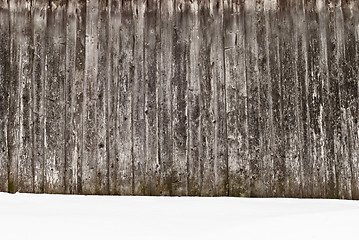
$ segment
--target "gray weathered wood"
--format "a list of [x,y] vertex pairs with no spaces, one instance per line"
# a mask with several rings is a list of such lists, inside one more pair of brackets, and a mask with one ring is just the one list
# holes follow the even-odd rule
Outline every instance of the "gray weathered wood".
[[73,167],[76,163],[76,169],[73,176],[76,174],[76,179],[74,179],[73,188],[73,192],[81,194],[83,193],[82,186],[82,164],[84,153],[84,133],[83,124],[85,116],[83,103],[84,99],[85,57],[85,51],[86,21],[86,1],[78,1],[76,5],[76,40],[75,47],[76,45],[75,58],[75,77],[73,80],[72,103],[73,115],[73,132],[71,142],[74,148],[72,151],[72,157]]
[[[210,56],[211,66],[210,71],[212,82],[211,84],[213,89],[213,110],[214,114],[213,118],[214,126],[214,143],[213,147],[214,151],[214,195],[219,196],[228,195],[228,158],[227,135],[226,106],[226,97],[225,92],[226,88],[225,79],[225,65],[223,26],[223,9],[224,5],[222,0],[212,0],[210,3],[210,13],[213,19],[209,29],[211,37],[211,43]],[[219,32],[223,34],[216,34]]]
[[201,169],[201,187],[200,194],[212,196],[215,195],[215,171],[214,166],[215,156],[213,145],[214,147],[214,129],[215,125],[213,99],[214,81],[211,76],[215,62],[211,62],[211,44],[212,34],[207,34],[210,30],[214,20],[213,17],[213,12],[210,12],[210,1],[199,1],[199,9],[200,29],[199,36],[201,40],[199,48],[199,66],[200,98],[200,149],[199,149]]
[[156,0],[147,1],[146,9],[144,19],[144,69],[145,99],[144,114],[145,112],[145,152],[146,156],[145,161],[144,183],[142,193],[148,195],[158,195],[160,191],[158,187],[160,176],[160,168],[158,151],[159,151],[157,138],[158,134],[158,117],[157,113],[158,109],[157,103],[158,91],[160,59],[160,45],[158,40],[160,32],[159,24],[160,20],[160,13],[158,10],[160,5],[160,1]]
[[8,139],[8,155],[9,159],[8,164],[8,169],[9,175],[8,184],[9,192],[16,192],[18,189],[18,175],[19,147],[20,142],[19,135],[20,124],[19,119],[20,111],[19,107],[20,89],[21,88],[20,83],[20,64],[21,60],[20,56],[21,52],[21,44],[19,35],[19,31],[20,24],[18,23],[22,18],[18,12],[23,10],[25,6],[19,6],[17,1],[13,0],[8,2],[9,5],[10,17],[10,75],[8,80],[9,84],[9,106],[8,127],[8,131],[7,135]]
[[97,94],[98,62],[98,1],[88,0],[86,2],[86,26],[85,49],[85,63],[84,90],[83,113],[84,111],[83,126],[83,134],[84,140],[82,166],[82,190],[84,194],[96,194],[96,174],[98,142],[97,133],[98,129],[96,112],[97,112],[96,104]]
[[186,175],[187,169],[187,130],[186,97],[187,82],[188,80],[188,66],[187,66],[189,54],[189,20],[187,16],[190,15],[189,2],[181,0],[176,2],[175,0],[173,16],[174,14],[173,49],[173,55],[172,59],[173,63],[172,82],[172,107],[173,155],[172,180],[173,195],[186,195],[187,191],[187,179]]
[[329,35],[334,37],[329,38],[328,45],[330,50],[328,54],[329,60],[328,62],[329,66],[329,83],[331,96],[332,118],[332,131],[333,137],[329,136],[333,141],[333,149],[334,147],[333,156],[333,166],[335,173],[335,185],[334,190],[333,197],[337,197],[342,196],[344,189],[343,182],[344,172],[341,172],[342,167],[342,159],[340,147],[341,129],[341,99],[340,80],[342,77],[341,65],[342,41],[342,36],[339,35],[341,30],[340,25],[340,11],[339,7],[334,2],[333,6],[330,10],[329,17]]
[[75,145],[76,145],[74,137],[75,130],[76,128],[74,124],[75,112],[75,91],[76,89],[74,85],[75,82],[76,70],[76,4],[73,0],[67,3],[66,16],[66,64],[65,87],[65,117],[64,121],[65,127],[64,137],[65,143],[65,192],[73,194],[77,192],[77,163],[78,159],[73,155],[76,151]]
[[327,9],[323,8],[324,1],[318,1],[316,8],[318,12],[319,38],[319,70],[320,91],[321,102],[325,103],[320,105],[319,109],[320,111],[319,117],[320,125],[320,137],[319,141],[320,143],[319,147],[320,157],[320,170],[325,183],[322,190],[323,191],[322,195],[328,195],[328,192],[332,192],[328,186],[328,182],[332,184],[333,181],[329,162],[332,152],[330,155],[329,152],[333,149],[327,143],[324,139],[327,139],[327,125],[328,123],[327,118],[329,114],[330,108],[329,100],[328,83],[329,78],[328,59],[328,43],[327,39],[328,35],[328,13]]
[[97,79],[96,98],[97,140],[97,154],[96,158],[97,162],[96,167],[96,194],[109,194],[109,169],[108,146],[107,130],[108,126],[107,109],[108,111],[107,102],[108,96],[107,87],[110,75],[110,64],[109,37],[109,11],[107,11],[109,2],[105,0],[101,0],[98,4],[99,11],[98,22],[98,62],[98,72]]
[[130,1],[110,0],[52,1],[38,0],[0,0],[0,191],[50,193],[87,194],[229,196],[359,198],[358,136],[359,86],[359,4],[355,1],[317,0],[313,1],[275,0],[192,0],[136,0]]
[[198,65],[200,56],[199,55],[200,51],[199,50],[200,43],[199,34],[200,29],[199,14],[198,10],[199,6],[199,1],[195,0],[190,4],[190,10],[193,14],[189,14],[190,27],[189,46],[189,54],[188,65],[189,63],[187,86],[187,119],[188,117],[187,135],[187,195],[199,195],[201,187],[201,167],[199,155],[200,143],[200,128],[200,97],[199,70]]
[[144,15],[146,6],[146,2],[142,0],[132,1],[133,20],[132,24],[133,32],[133,73],[133,80],[129,89],[132,95],[131,102],[131,113],[132,123],[131,136],[132,140],[133,184],[133,193],[137,195],[143,195],[145,187],[146,152],[145,147],[146,135],[144,130],[145,124],[145,98],[144,53]]
[[132,131],[133,125],[132,120],[132,86],[134,83],[135,68],[134,63],[134,54],[133,56],[135,42],[134,35],[134,20],[133,9],[130,1],[122,1],[120,33],[119,38],[120,36],[119,63],[114,63],[119,65],[118,71],[120,75],[118,80],[117,95],[117,127],[116,131],[117,149],[116,158],[118,162],[117,181],[119,185],[119,193],[125,195],[132,194],[134,193],[133,150],[133,140]]
[[355,147],[358,136],[358,130],[356,120],[359,116],[358,107],[358,61],[356,57],[357,51],[355,32],[355,14],[357,14],[357,7],[354,2],[350,5],[342,3],[343,21],[344,56],[343,69],[343,90],[342,94],[343,98],[343,102],[342,107],[344,107],[343,115],[343,119],[345,126],[342,137],[343,137],[342,144],[344,147],[345,155],[344,155],[347,172],[347,176],[350,186],[349,198],[357,198],[359,193],[358,190],[358,176],[357,153],[358,149]]
[[108,82],[106,90],[107,94],[107,115],[106,113],[107,121],[107,132],[106,136],[107,140],[107,154],[109,166],[109,194],[119,194],[119,183],[117,179],[119,167],[119,159],[117,156],[117,145],[118,141],[117,134],[118,133],[117,129],[118,123],[117,112],[118,94],[119,78],[120,74],[119,70],[120,42],[120,0],[113,0],[109,2],[109,16],[111,20],[109,22],[109,33],[108,37],[109,41],[108,43],[109,57],[109,75]]
[[32,86],[32,95],[33,103],[32,107],[33,117],[32,119],[33,123],[33,156],[34,192],[39,193],[44,192],[44,173],[45,167],[44,163],[45,159],[44,151],[45,117],[45,70],[46,48],[45,35],[42,30],[47,28],[47,12],[46,10],[48,3],[44,1],[34,1],[32,13],[33,19],[33,38],[34,46]]
[[10,67],[10,35],[9,22],[10,18],[8,5],[7,1],[0,1],[0,67],[0,130],[0,191],[4,192],[10,190],[8,187],[8,161],[9,157],[8,152],[8,121],[9,111],[9,89]]
[[47,20],[46,47],[45,74],[45,82],[44,86],[45,90],[45,136],[44,143],[45,147],[44,151],[45,159],[45,171],[44,176],[45,180],[44,187],[45,191],[49,192],[60,193],[65,191],[65,144],[64,140],[65,106],[64,91],[65,93],[66,49],[66,5],[59,1],[55,1],[47,7]]
[[[281,70],[280,47],[281,49],[280,43],[279,16],[278,7],[273,5],[274,10],[269,13],[270,30],[269,57],[269,64],[271,92],[271,108],[272,106],[271,114],[273,126],[272,125],[271,142],[271,148],[272,174],[273,182],[271,191],[273,196],[282,197],[285,193],[285,183],[286,179],[285,158],[283,146],[283,106],[281,78]],[[280,4],[277,0],[276,4]]]
[[[19,43],[19,69],[18,67],[19,75],[19,142],[19,150],[18,169],[18,190],[22,192],[33,192],[33,154],[32,141],[33,134],[32,113],[31,109],[32,101],[32,85],[33,53],[33,41],[32,20],[31,9],[27,7],[24,8],[21,8],[14,11],[16,17],[18,21],[17,33],[19,38],[18,45]],[[31,4],[28,0],[26,4]]]
[[[292,50],[295,42],[294,35],[294,24],[292,16],[295,10],[295,7],[292,3],[292,1],[288,1],[285,5],[279,5],[278,22],[280,35],[279,36],[279,43],[280,47],[279,52],[279,56],[281,65],[280,74],[282,88],[281,91],[282,99],[283,119],[282,124],[283,136],[282,147],[285,153],[282,157],[284,158],[285,162],[286,179],[285,180],[285,196],[296,196],[300,195],[300,179],[299,175],[300,171],[299,154],[298,122],[296,116],[300,113],[296,111],[296,106],[298,106],[298,90],[297,92],[298,82],[296,76],[295,53],[297,52]],[[291,9],[288,11],[285,9]]]
[[248,151],[250,174],[250,196],[254,197],[260,195],[263,183],[260,177],[260,171],[262,163],[261,158],[260,140],[261,132],[259,127],[260,103],[260,95],[259,62],[258,55],[259,57],[257,37],[257,22],[259,19],[260,13],[256,11],[256,8],[261,6],[254,4],[256,3],[250,0],[246,0],[244,4],[245,14],[245,44],[246,52],[245,50],[246,72],[247,108],[249,153]]
[[248,129],[246,112],[247,104],[246,78],[245,48],[244,38],[245,34],[244,17],[244,4],[239,1],[225,1],[224,10],[224,32],[225,65],[226,87],[227,123],[227,129],[228,165],[229,195],[234,196],[248,196],[249,182],[248,175],[249,177],[248,154]]
[[272,185],[273,183],[271,177],[273,173],[273,166],[271,152],[273,146],[272,137],[273,132],[272,129],[273,124],[272,101],[272,88],[270,74],[270,63],[269,65],[270,56],[269,49],[271,29],[270,18],[275,10],[277,10],[277,5],[276,1],[266,1],[261,2],[258,9],[259,13],[257,24],[258,61],[259,81],[260,85],[259,96],[259,109],[260,113],[259,126],[258,126],[261,133],[260,144],[261,151],[260,156],[261,163],[260,164],[260,176],[263,192],[268,197],[273,195],[272,190]]
[[172,113],[172,77],[173,65],[172,61],[173,49],[173,23],[174,1],[171,0],[161,2],[160,7],[161,18],[160,25],[161,30],[160,37],[160,46],[161,50],[160,55],[160,76],[158,96],[158,136],[159,148],[160,178],[160,195],[172,195],[172,184],[173,174],[172,170],[173,162]]

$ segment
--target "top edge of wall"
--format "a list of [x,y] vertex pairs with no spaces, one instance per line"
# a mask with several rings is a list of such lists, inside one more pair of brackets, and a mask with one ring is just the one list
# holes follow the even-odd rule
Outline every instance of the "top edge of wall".
[[55,10],[59,7],[76,4],[80,5],[87,4],[91,1],[97,1],[113,7],[120,7],[125,4],[130,4],[135,5],[142,4],[153,9],[151,6],[156,4],[156,7],[165,5],[168,7],[180,4],[185,4],[192,7],[190,9],[195,11],[202,7],[206,8],[210,6],[215,6],[219,4],[225,8],[243,8],[246,10],[264,11],[279,10],[291,10],[295,9],[298,10],[302,9],[318,11],[325,9],[329,9],[341,7],[357,8],[359,4],[357,0],[203,0],[205,1],[199,0],[51,0],[0,0],[0,9],[9,9],[13,11],[22,10],[30,10],[34,7],[40,5],[45,5],[50,9]]

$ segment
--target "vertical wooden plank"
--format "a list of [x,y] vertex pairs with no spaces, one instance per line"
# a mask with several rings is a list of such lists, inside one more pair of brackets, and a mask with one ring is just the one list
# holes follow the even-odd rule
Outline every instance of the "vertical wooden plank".
[[333,95],[332,101],[334,123],[333,121],[334,129],[334,147],[336,182],[338,189],[338,198],[347,198],[350,191],[346,175],[347,175],[346,162],[343,155],[343,131],[345,127],[343,124],[343,108],[342,110],[343,101],[342,96],[343,76],[344,46],[343,16],[342,12],[341,5],[331,1],[333,7],[332,12],[330,15],[330,25],[329,30],[332,37],[330,42],[329,49],[331,49],[330,56],[330,66],[329,64],[330,78],[331,92]]
[[173,35],[173,20],[174,4],[173,0],[169,0],[167,1],[162,1],[160,6],[161,18],[161,31],[160,42],[161,46],[160,67],[160,78],[158,96],[158,130],[160,173],[161,173],[160,180],[160,195],[173,195],[172,182],[173,156],[172,119],[172,77]]
[[98,51],[97,47],[98,41],[98,0],[91,0],[93,1],[86,0],[86,25],[85,54],[85,69],[84,92],[84,113],[83,126],[84,144],[82,166],[82,186],[83,194],[96,194],[96,177],[98,141],[97,136],[97,125],[96,106],[97,92],[98,56]]
[[290,1],[280,1],[278,13],[279,38],[280,52],[279,50],[281,64],[280,68],[281,86],[283,123],[282,127],[283,135],[283,150],[284,152],[282,156],[285,162],[286,175],[285,184],[285,197],[292,197],[300,195],[299,170],[298,137],[298,128],[296,118],[296,111],[295,107],[297,103],[296,87],[295,87],[297,82],[295,74],[296,70],[295,68],[294,43],[293,30],[294,28],[291,16],[294,7]]
[[351,178],[348,167],[347,151],[347,147],[345,143],[346,139],[346,109],[344,108],[345,102],[344,82],[345,82],[344,76],[345,48],[344,21],[341,1],[335,4],[335,37],[337,42],[336,55],[337,69],[338,73],[336,81],[339,86],[339,92],[338,90],[339,98],[338,106],[339,110],[339,118],[337,118],[338,124],[340,125],[337,136],[336,141],[336,147],[338,159],[338,175],[340,191],[339,194],[339,198],[350,198],[351,190],[350,188]]
[[358,185],[358,167],[356,163],[357,157],[355,151],[355,140],[358,136],[358,129],[355,122],[359,115],[357,103],[358,101],[358,80],[357,76],[358,72],[358,63],[356,57],[357,52],[355,38],[355,21],[354,16],[355,10],[355,6],[353,2],[347,1],[349,2],[342,2],[343,21],[344,21],[343,29],[344,53],[342,70],[343,72],[342,93],[343,105],[342,103],[344,125],[342,138],[343,138],[342,147],[343,145],[344,155],[346,160],[345,167],[347,169],[345,177],[350,185],[348,199],[359,198]]
[[109,8],[108,10],[110,15],[109,24],[109,55],[109,69],[110,73],[106,90],[107,92],[107,120],[108,118],[107,127],[107,154],[109,165],[109,190],[110,194],[119,194],[119,183],[117,179],[119,168],[119,159],[117,151],[118,147],[117,148],[118,139],[117,135],[118,123],[117,105],[118,101],[118,87],[120,74],[119,70],[120,44],[120,22],[121,18],[120,14],[121,6],[121,2],[118,0],[109,0]]
[[270,177],[266,175],[264,169],[266,169],[267,163],[270,162],[270,147],[269,149],[270,130],[268,127],[268,123],[270,123],[269,113],[268,112],[270,105],[270,99],[268,93],[268,69],[266,65],[266,30],[266,15],[268,4],[266,1],[259,1],[256,6],[257,18],[256,25],[256,29],[258,53],[257,57],[258,65],[258,81],[259,85],[258,94],[259,99],[258,110],[260,116],[258,120],[259,136],[259,142],[260,146],[259,151],[259,161],[258,168],[259,166],[260,192],[261,196],[263,196],[270,193]]
[[271,21],[277,10],[277,1],[264,0],[258,8],[257,32],[258,56],[258,65],[260,89],[259,94],[260,101],[259,102],[259,109],[261,117],[259,119],[260,139],[260,146],[261,172],[260,176],[262,183],[262,187],[261,196],[266,196],[268,197],[273,196],[273,156],[272,152],[274,144],[273,137],[273,112],[272,89],[270,55],[270,44],[274,39],[271,38]]
[[330,70],[333,58],[331,58],[333,49],[332,50],[331,40],[335,37],[331,34],[330,30],[333,26],[332,27],[333,22],[331,21],[333,13],[333,9],[328,7],[323,7],[319,13],[320,28],[321,32],[321,50],[323,51],[324,55],[322,59],[321,71],[325,74],[322,79],[324,80],[323,87],[323,109],[324,113],[325,137],[326,140],[324,144],[325,151],[326,155],[326,159],[324,159],[326,166],[326,190],[325,197],[330,198],[335,198],[337,195],[337,189],[335,175],[335,159],[334,138],[335,116],[333,112],[335,107],[333,106],[334,100],[333,84],[331,82],[332,77]]
[[187,96],[187,115],[188,119],[187,134],[187,151],[188,157],[187,180],[188,183],[187,188],[187,195],[200,195],[201,167],[199,153],[200,144],[199,140],[200,112],[200,87],[199,62],[200,44],[199,33],[200,29],[199,14],[199,1],[195,0],[190,5],[191,8],[189,16],[191,21],[190,30],[189,57],[188,61],[189,61]]
[[246,73],[247,95],[247,106],[248,128],[249,154],[248,152],[250,171],[250,196],[254,197],[259,196],[263,186],[261,182],[260,175],[261,162],[260,155],[260,139],[259,118],[259,110],[260,91],[258,61],[257,24],[256,2],[249,0],[245,0],[245,29],[246,33],[245,38],[245,44],[246,50],[245,54],[246,60]]
[[18,191],[23,192],[33,192],[33,157],[32,140],[33,136],[32,131],[33,131],[32,116],[32,80],[33,58],[33,46],[31,5],[30,0],[22,3],[22,8],[20,7],[17,17],[19,20],[19,30],[20,48],[21,48],[19,64],[20,68],[19,87],[20,94],[19,103],[20,112],[19,119],[20,124],[19,133],[19,146],[18,179]]
[[107,155],[108,154],[107,129],[107,97],[108,99],[107,90],[107,86],[110,74],[109,62],[109,19],[108,0],[101,0],[99,3],[98,34],[98,68],[96,97],[97,141],[97,149],[96,180],[96,194],[109,194],[109,159]]
[[157,116],[157,85],[159,78],[159,69],[160,45],[158,41],[160,29],[159,28],[160,24],[159,23],[160,14],[159,9],[159,1],[155,0],[147,1],[144,19],[144,73],[145,95],[145,124],[146,128],[145,135],[146,164],[145,173],[145,189],[144,193],[147,195],[159,195],[159,190],[158,186],[159,182],[159,169],[158,146],[157,135],[158,137],[157,126],[158,121]]
[[266,1],[258,1],[256,5],[256,35],[258,54],[256,57],[258,62],[258,85],[259,83],[258,96],[259,100],[258,105],[258,112],[259,117],[258,121],[259,137],[259,157],[258,155],[259,160],[258,164],[259,170],[259,174],[260,186],[259,193],[262,197],[270,193],[270,183],[271,178],[265,174],[265,170],[268,162],[270,162],[270,140],[270,129],[267,124],[270,123],[269,113],[268,111],[270,108],[270,101],[268,89],[269,89],[268,84],[268,69],[266,63],[266,52],[267,45],[266,40],[266,15],[268,4]]
[[285,175],[286,171],[285,166],[283,146],[283,125],[282,108],[283,104],[282,99],[282,94],[281,77],[280,73],[281,67],[280,50],[279,39],[280,33],[278,23],[279,25],[278,16],[278,1],[276,1],[272,7],[274,10],[269,12],[269,29],[268,31],[270,40],[268,53],[269,59],[268,67],[270,74],[270,80],[269,87],[270,85],[271,105],[272,109],[270,111],[272,122],[272,129],[270,143],[271,141],[271,159],[273,168],[272,173],[273,183],[271,187],[272,196],[283,197],[285,193],[284,191]]
[[134,70],[133,83],[131,87],[132,95],[131,118],[132,116],[132,139],[133,143],[132,147],[133,175],[134,186],[133,187],[134,194],[139,195],[144,194],[146,181],[145,176],[146,163],[145,154],[145,139],[146,135],[142,128],[145,126],[145,101],[144,66],[144,14],[146,6],[145,1],[138,0],[132,2],[133,24],[134,32],[133,39],[134,37],[133,54],[133,62]]
[[[354,170],[356,172],[354,176],[356,182],[354,184],[353,188],[352,198],[358,200],[359,198],[359,183],[358,174],[359,152],[359,121],[358,123],[359,114],[355,114],[357,115],[353,117],[353,129],[354,141],[352,149]],[[359,65],[358,67],[359,61],[359,2],[355,2],[351,4],[352,15],[354,19],[354,26],[355,44],[355,56],[356,68],[353,70],[356,71],[357,86],[356,101],[357,107],[356,105],[356,110],[359,111]]]
[[[352,198],[358,200],[359,198],[359,183],[358,176],[357,171],[358,173],[359,153],[359,131],[358,133],[359,125],[358,121],[359,115],[359,114],[355,114],[357,115],[353,117],[353,130],[354,139],[352,149],[354,170],[356,173],[354,177],[355,179],[354,186],[352,186]],[[356,110],[359,111],[359,65],[358,67],[359,61],[359,3],[357,2],[356,2],[351,5],[352,14],[354,21],[354,26],[355,46],[355,56],[356,68],[353,70],[356,71],[357,87],[356,86],[357,90],[356,96],[357,96],[356,102],[357,106],[356,105]]]
[[295,99],[294,100],[294,115],[296,127],[295,131],[297,135],[296,136],[296,157],[297,161],[295,166],[296,168],[295,173],[293,170],[293,177],[298,185],[296,186],[296,190],[295,194],[299,197],[303,197],[303,176],[302,172],[303,166],[303,135],[302,106],[301,95],[303,90],[300,83],[303,73],[300,63],[302,63],[302,52],[300,47],[301,43],[301,27],[303,24],[302,17],[301,19],[303,9],[301,7],[301,3],[297,1],[292,1],[292,7],[290,13],[293,26],[293,48],[292,50],[294,55],[293,60],[294,88]]
[[61,1],[52,1],[47,10],[47,25],[46,48],[46,65],[45,69],[46,73],[45,90],[45,149],[45,192],[50,193],[63,193],[65,189],[65,184],[64,180],[65,176],[65,143],[64,135],[65,101],[64,96],[65,91],[64,87],[65,81],[66,62],[65,58],[66,52],[66,24],[65,20],[66,12],[66,8]]
[[9,157],[8,152],[8,136],[7,136],[9,109],[9,94],[10,64],[10,31],[9,26],[10,14],[8,5],[7,1],[2,0],[0,3],[0,64],[0,132],[0,192],[4,192],[8,191],[8,161]]
[[65,87],[65,130],[64,136],[65,140],[65,193],[73,194],[77,193],[77,176],[78,172],[77,159],[74,154],[76,150],[74,139],[74,135],[76,131],[75,121],[74,121],[76,112],[75,109],[76,109],[75,105],[76,97],[75,98],[76,90],[74,84],[76,81],[76,20],[76,10],[77,6],[75,1],[68,1],[66,8],[66,64]]
[[325,180],[323,171],[324,169],[321,163],[321,150],[320,146],[322,123],[320,118],[321,116],[321,85],[319,65],[320,61],[319,37],[318,12],[317,14],[315,3],[308,3],[306,13],[308,37],[308,66],[309,74],[308,78],[309,82],[309,101],[310,125],[311,152],[313,181],[313,197],[317,197],[322,196],[325,190],[324,186]]
[[172,109],[173,141],[173,162],[172,179],[173,195],[179,196],[187,194],[187,180],[186,176],[187,166],[187,153],[186,149],[187,139],[187,133],[186,98],[187,76],[187,66],[189,49],[188,44],[188,27],[189,5],[184,1],[176,1],[174,7],[173,53],[172,92]]
[[327,136],[330,144],[333,148],[331,158],[331,168],[333,172],[333,176],[334,180],[331,187],[331,193],[329,197],[338,198],[340,193],[339,178],[340,175],[338,171],[339,167],[338,163],[338,151],[337,147],[338,129],[340,133],[340,126],[338,121],[340,118],[340,93],[339,95],[338,66],[337,53],[338,49],[336,33],[336,16],[335,5],[333,1],[328,1],[331,7],[328,10],[328,36],[330,36],[327,43],[328,45],[328,66],[329,72],[328,89],[331,95],[329,105],[331,108],[328,125]]
[[10,24],[9,22],[10,30],[10,63],[11,69],[9,83],[9,111],[8,138],[9,170],[9,177],[8,188],[9,192],[13,193],[18,191],[18,164],[20,160],[20,113],[21,83],[21,55],[23,51],[23,46],[20,36],[21,32],[20,27],[24,24],[20,21],[25,21],[24,8],[18,1],[8,1],[10,10]]
[[261,88],[262,98],[267,98],[267,101],[265,105],[261,107],[261,110],[265,112],[266,120],[265,127],[269,129],[266,130],[265,136],[269,149],[270,156],[264,155],[264,169],[266,169],[264,176],[264,181],[268,183],[265,187],[266,195],[269,197],[275,196],[278,188],[278,178],[279,180],[277,169],[281,167],[281,163],[278,160],[278,156],[276,152],[277,148],[276,141],[277,139],[275,135],[276,134],[274,126],[275,126],[274,104],[278,104],[278,99],[274,98],[273,101],[273,88],[275,87],[274,80],[278,75],[278,66],[275,61],[277,61],[278,57],[277,45],[278,31],[277,27],[276,16],[278,9],[278,5],[277,1],[266,0],[264,3],[265,15],[265,57],[266,61],[264,70],[266,81]]
[[237,32],[239,28],[237,19],[240,12],[237,10],[241,7],[237,1],[224,1],[223,11],[224,41],[224,55],[226,90],[226,113],[228,145],[228,159],[229,195],[231,196],[240,195],[242,180],[239,180],[240,173],[239,166],[239,135],[238,122],[239,108],[238,100],[239,96],[238,92],[237,81],[240,81],[240,74],[237,56]]
[[215,154],[213,150],[214,146],[214,130],[215,124],[214,119],[213,96],[213,79],[211,79],[211,72],[213,66],[211,60],[211,37],[208,33],[210,30],[213,23],[213,16],[210,15],[210,1],[199,1],[200,36],[201,42],[199,56],[200,92],[200,149],[199,149],[201,169],[201,178],[200,195],[205,196],[211,196],[215,195],[215,181],[214,168]]
[[75,7],[76,5],[76,31],[75,35],[76,39],[75,44],[76,49],[75,52],[75,76],[72,83],[72,88],[73,90],[71,94],[72,102],[71,101],[72,106],[73,116],[72,122],[73,128],[73,133],[71,137],[71,144],[73,144],[72,157],[72,165],[74,169],[73,176],[73,192],[75,193],[82,194],[82,171],[83,151],[84,135],[83,129],[84,109],[83,105],[84,99],[84,90],[85,56],[85,46],[86,24],[86,1],[77,1]]
[[330,100],[331,96],[329,85],[328,53],[328,9],[325,4],[325,1],[321,0],[317,2],[316,10],[317,9],[319,16],[319,42],[320,46],[319,48],[320,52],[319,69],[319,76],[321,83],[321,94],[320,119],[319,119],[322,123],[320,130],[320,135],[321,159],[322,165],[324,169],[325,181],[324,191],[321,197],[332,197],[334,193],[334,177],[332,163],[333,165],[334,151],[332,125],[332,108]]
[[304,3],[298,3],[297,7],[298,11],[297,13],[298,33],[297,42],[298,46],[297,73],[298,76],[300,100],[299,99],[300,111],[301,119],[299,127],[301,131],[300,138],[301,136],[301,152],[300,152],[302,161],[301,164],[302,192],[302,197],[310,197],[312,194],[312,176],[311,155],[310,148],[311,144],[309,130],[309,124],[308,91],[308,60],[307,27],[306,13]]
[[213,92],[213,110],[214,116],[213,120],[214,126],[214,143],[213,147],[214,153],[214,183],[215,187],[214,191],[214,195],[220,196],[224,196],[228,195],[228,160],[227,137],[226,111],[225,80],[224,46],[223,39],[224,41],[223,16],[223,1],[219,0],[212,0],[210,3],[210,14],[213,21],[209,30],[211,34],[210,59],[211,63],[210,70]]
[[116,131],[117,141],[117,147],[118,169],[117,181],[119,184],[119,194],[126,195],[133,194],[133,158],[132,151],[133,153],[132,122],[132,87],[134,75],[134,61],[133,57],[134,45],[134,22],[132,6],[130,1],[122,1],[121,16],[120,41],[120,51],[119,67],[118,69],[120,76],[118,80],[117,105],[117,118],[116,122],[118,123]]
[[339,176],[340,188],[341,192],[339,197],[346,199],[351,199],[351,180],[352,178],[350,168],[348,152],[347,137],[347,121],[346,96],[346,90],[345,82],[346,84],[345,61],[345,57],[346,51],[344,26],[345,28],[343,9],[343,4],[341,1],[336,4],[335,14],[336,13],[335,31],[337,42],[337,50],[338,72],[338,76],[337,80],[339,85],[339,93],[340,99],[339,103],[340,113],[340,118],[338,119],[340,122],[340,132],[338,132],[338,140],[337,147],[339,154],[338,158],[339,162]]
[[33,22],[33,33],[34,51],[33,66],[32,87],[33,109],[33,151],[34,189],[35,194],[44,192],[44,134],[45,124],[44,119],[45,103],[44,94],[45,74],[46,44],[45,40],[46,36],[45,36],[47,20],[47,12],[48,2],[39,0],[33,2],[32,8]]
[[248,182],[249,172],[248,160],[247,156],[248,152],[247,131],[248,129],[246,113],[247,98],[245,66],[245,44],[244,40],[245,36],[244,17],[244,5],[242,1],[225,1],[224,10],[224,35],[225,65],[226,89],[227,128],[228,150],[228,164],[229,196],[249,196],[249,187]]
[[15,121],[13,126],[18,128],[9,135],[13,134],[13,144],[17,152],[12,159],[10,154],[11,167],[15,165],[14,172],[13,174],[10,167],[10,175],[14,174],[17,175],[17,190],[25,192],[33,190],[32,151],[32,136],[31,105],[32,101],[31,94],[31,86],[32,64],[33,57],[32,44],[31,17],[30,6],[30,2],[21,3],[17,1],[9,2],[10,6],[11,16],[11,33],[13,31],[11,44],[12,50],[13,66],[11,75],[13,75],[16,80],[11,82],[11,88],[17,88],[16,92],[12,100],[14,104],[13,107],[16,107],[13,117],[16,118],[9,121]]
[[319,110],[319,116],[318,121],[320,133],[319,142],[319,151],[321,166],[322,175],[325,182],[324,190],[321,193],[321,197],[325,197],[330,190],[328,188],[329,184],[333,182],[333,178],[330,178],[331,172],[328,168],[328,164],[330,153],[332,149],[328,143],[327,131],[328,129],[327,125],[327,121],[329,113],[331,107],[328,100],[328,76],[329,78],[328,69],[328,61],[327,26],[328,17],[327,12],[327,8],[325,5],[325,0],[318,0],[315,7],[318,15],[318,21],[319,31],[318,35],[319,53],[319,75],[320,87],[319,91],[320,95]]

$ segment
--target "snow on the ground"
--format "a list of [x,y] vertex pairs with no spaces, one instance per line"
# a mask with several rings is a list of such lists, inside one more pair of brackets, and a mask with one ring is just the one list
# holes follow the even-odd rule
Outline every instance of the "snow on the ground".
[[359,201],[306,199],[265,199],[231,198],[222,197],[216,198],[182,197],[136,197],[102,196],[46,195],[0,193],[0,240],[29,239],[43,240],[66,239],[86,240],[95,239],[145,239],[167,240],[178,239],[188,240],[193,239],[214,239],[218,240],[227,239],[259,239],[263,240],[274,239],[302,239],[359,239]]

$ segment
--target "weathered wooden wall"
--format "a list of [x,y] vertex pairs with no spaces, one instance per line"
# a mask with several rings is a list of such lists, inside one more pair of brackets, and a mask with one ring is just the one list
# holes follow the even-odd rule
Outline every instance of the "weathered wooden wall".
[[35,0],[0,0],[0,191],[19,192],[87,194],[237,196],[266,197],[314,197],[359,199],[359,129],[358,125],[359,43],[359,2],[355,0],[151,0],[59,0],[55,1]]

